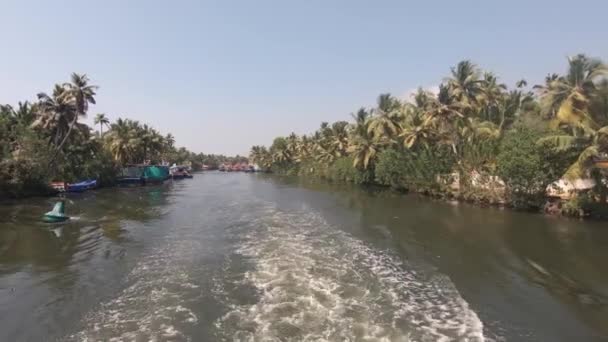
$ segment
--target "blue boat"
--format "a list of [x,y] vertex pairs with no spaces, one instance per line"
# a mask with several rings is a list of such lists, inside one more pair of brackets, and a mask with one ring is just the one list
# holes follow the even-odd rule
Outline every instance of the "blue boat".
[[91,179],[83,181],[76,183],[68,184],[66,190],[68,192],[83,192],[87,190],[95,188],[97,185],[97,180],[89,180]]

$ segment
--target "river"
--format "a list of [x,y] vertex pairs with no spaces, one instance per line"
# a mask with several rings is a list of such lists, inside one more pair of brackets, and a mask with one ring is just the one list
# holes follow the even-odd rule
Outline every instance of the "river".
[[50,209],[55,198],[32,199],[0,204],[0,341],[340,341],[606,341],[608,337],[608,226],[602,222],[569,220],[533,214],[435,201],[418,196],[265,175],[209,172],[161,186],[126,189],[105,189],[68,197],[66,207],[73,220],[62,224],[41,224],[40,215]]

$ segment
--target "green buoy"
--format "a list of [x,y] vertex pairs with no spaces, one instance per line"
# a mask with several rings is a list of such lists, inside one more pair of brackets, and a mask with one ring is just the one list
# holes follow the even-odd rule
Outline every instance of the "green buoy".
[[70,217],[65,215],[65,205],[64,201],[59,201],[55,203],[55,204],[52,211],[47,212],[43,217],[43,221],[48,223],[52,223],[61,222],[68,220]]

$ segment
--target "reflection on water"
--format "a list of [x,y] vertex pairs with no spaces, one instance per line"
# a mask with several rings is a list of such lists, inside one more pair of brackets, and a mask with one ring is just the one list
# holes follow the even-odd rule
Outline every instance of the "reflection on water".
[[[66,222],[53,224],[43,223],[40,217],[56,202],[53,198],[31,199],[0,204],[0,299],[0,317],[13,317],[1,326],[0,340],[21,340],[20,336],[34,325],[43,326],[31,339],[36,339],[57,333],[54,329],[65,330],[71,323],[65,321],[64,313],[71,317],[86,309],[80,304],[93,303],[98,299],[88,296],[92,293],[101,293],[112,288],[112,284],[104,284],[104,277],[113,274],[105,268],[124,257],[128,247],[124,244],[130,240],[129,231],[138,226],[142,226],[151,220],[159,218],[167,198],[162,194],[169,189],[160,187],[156,189],[141,188],[130,191],[107,189],[89,193],[70,195],[66,197],[66,213],[73,218]],[[64,309],[65,305],[72,306],[68,311]],[[99,260],[110,261],[105,264]],[[87,290],[80,293],[81,288]]]
[[39,217],[54,204],[54,198],[0,203],[0,318],[0,340],[184,340],[340,340],[433,341],[437,340],[596,341],[608,339],[608,233],[603,222],[583,222],[433,200],[376,189],[262,175],[206,173],[192,179],[156,187],[101,190],[68,197],[67,212],[74,219],[60,224],[43,224]]

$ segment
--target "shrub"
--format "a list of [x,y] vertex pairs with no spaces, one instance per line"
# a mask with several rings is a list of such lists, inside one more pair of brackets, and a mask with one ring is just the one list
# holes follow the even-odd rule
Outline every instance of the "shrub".
[[508,204],[516,208],[539,208],[544,204],[547,186],[562,176],[572,157],[567,153],[556,153],[546,147],[542,146],[537,143],[542,134],[526,127],[517,127],[505,136],[500,146],[500,151],[497,157],[497,174],[505,183]]
[[394,189],[400,190],[404,190],[408,188],[407,179],[408,159],[411,159],[411,153],[404,151],[399,151],[392,149],[388,149],[383,151],[379,154],[375,172],[377,182],[382,185],[389,186]]
[[430,147],[422,146],[412,150],[404,150],[388,149],[380,153],[376,167],[376,180],[381,184],[397,189],[405,189],[437,195],[441,193],[449,182],[445,180],[445,176],[451,173],[454,163],[454,156],[447,148],[439,146]]
[[41,162],[27,158],[21,158],[17,159],[7,159],[0,161],[0,198],[9,198],[24,197],[45,194],[49,192],[47,181],[46,167]]
[[364,170],[359,169],[353,166],[353,157],[341,157],[336,160],[333,164],[328,167],[327,172],[327,178],[334,181],[352,182],[356,184],[364,184],[371,183],[374,178],[374,173],[372,169]]

